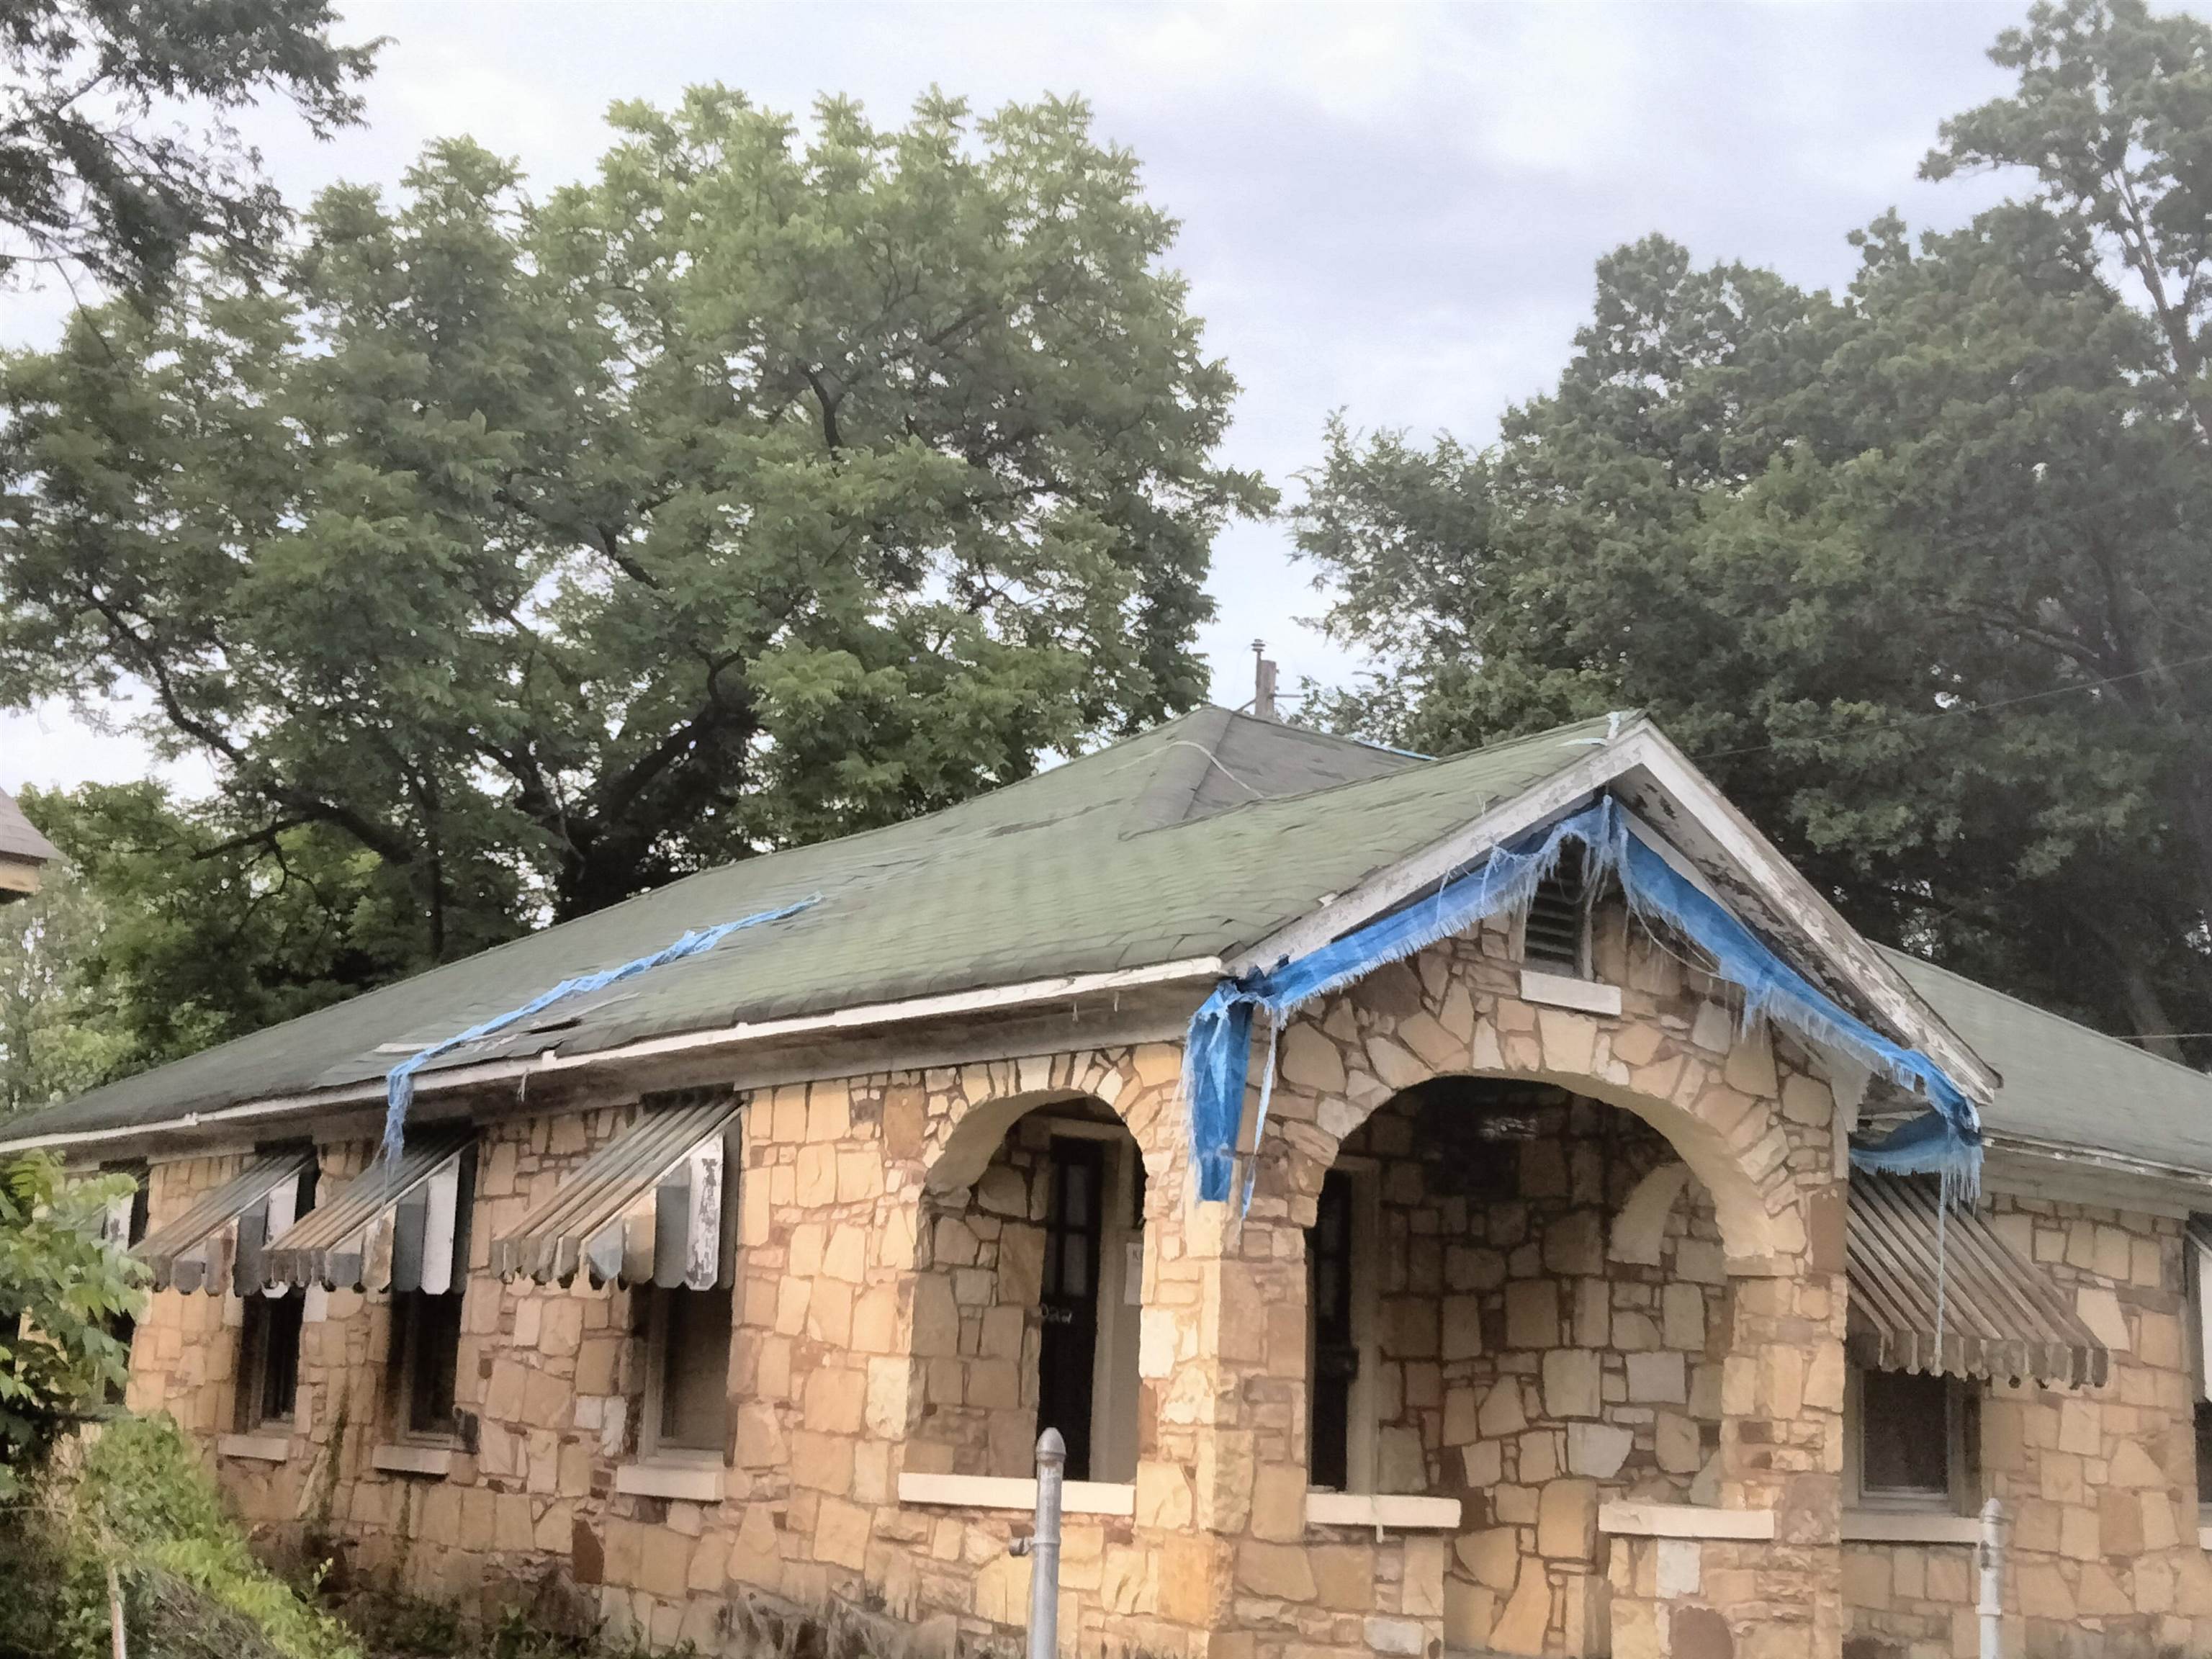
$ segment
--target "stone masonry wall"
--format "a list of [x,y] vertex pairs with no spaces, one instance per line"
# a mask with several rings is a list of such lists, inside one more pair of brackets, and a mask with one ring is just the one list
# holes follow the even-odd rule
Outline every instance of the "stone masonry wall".
[[[1711,1198],[1692,1181],[1668,1213],[1656,1265],[1608,1260],[1608,1229],[1631,1192],[1656,1169],[1678,1161],[1663,1137],[1629,1113],[1537,1085],[1491,1103],[1529,1123],[1531,1139],[1486,1143],[1469,1135],[1482,1097],[1455,1091],[1425,1107],[1417,1091],[1379,1109],[1344,1142],[1345,1157],[1375,1158],[1379,1202],[1376,1490],[1456,1497],[1463,1516],[1445,1583],[1445,1638],[1452,1645],[1580,1650],[1604,1625],[1602,1547],[1594,1528],[1596,1505],[1615,1497],[1683,1503],[1710,1461],[1717,1485],[1723,1335],[1729,1328],[1723,1251]],[[1462,1195],[1467,1166],[1485,1158],[1505,1161],[1504,1194],[1486,1199]],[[1533,1590],[1512,1620],[1504,1616],[1527,1561],[1548,1581],[1546,1628],[1538,1630]]]
[[[2181,1224],[2166,1218],[1996,1194],[1996,1230],[2075,1297],[2085,1319],[2113,1349],[2112,1374],[2103,1388],[2071,1391],[1999,1382],[1984,1389],[1978,1450],[1983,1495],[1999,1498],[2012,1522],[2005,1594],[2007,1653],[2031,1659],[2148,1659],[2163,1653],[2212,1651],[2212,1568],[2197,1542],[2192,1402]],[[1964,1659],[1978,1651],[1978,1570],[1972,1547],[1851,1544],[1845,1548],[1844,1589],[1850,1615],[1850,1659]]]
[[[1004,1374],[981,1368],[988,1302],[943,1316],[939,1238],[922,1225],[960,1184],[930,1186],[942,1169],[985,1170],[1009,1127],[1036,1105],[1091,1099],[1122,1119],[1145,1158],[1144,1295],[1133,1517],[1072,1517],[1065,1548],[1063,1651],[1179,1659],[1429,1654],[1445,1637],[1447,1541],[1436,1536],[1306,1526],[1306,1225],[1341,1144],[1398,1090],[1437,1074],[1474,1072],[1558,1085],[1643,1118],[1692,1164],[1710,1195],[1729,1273],[1724,1298],[1701,1284],[1723,1412],[1714,1491],[1723,1505],[1775,1510],[1782,1546],[1705,1547],[1695,1594],[1613,1572],[1609,1611],[1565,1592],[1599,1570],[1588,1484],[1550,1442],[1493,1437],[1534,1514],[1510,1521],[1520,1561],[1490,1638],[1594,1652],[1607,1611],[1620,1655],[1668,1655],[1691,1613],[1722,1620],[1742,1659],[1809,1659],[1838,1650],[1836,1483],[1840,1463],[1842,1215],[1827,1091],[1787,1046],[1740,1039],[1727,998],[1660,951],[1631,944],[1616,913],[1606,924],[1600,966],[1625,994],[1618,1018],[1532,1006],[1520,1000],[1516,941],[1502,927],[1439,946],[1321,1004],[1290,1024],[1250,1214],[1191,1203],[1178,1046],[1166,1042],[776,1088],[746,1108],[728,1455],[719,1501],[690,1503],[617,1492],[617,1473],[634,1455],[641,1350],[621,1291],[499,1284],[484,1272],[489,1242],[620,1124],[629,1104],[493,1122],[483,1143],[456,1405],[469,1425],[441,1478],[375,1470],[390,1340],[385,1298],[334,1292],[311,1311],[292,1457],[281,1466],[222,1460],[226,1483],[258,1522],[343,1540],[356,1564],[427,1591],[502,1601],[551,1589],[661,1644],[690,1638],[709,1651],[766,1617],[878,1618],[915,1652],[1010,1649],[1027,1599],[1027,1562],[1005,1553],[1022,1516],[900,1503],[898,1475],[941,1453],[930,1414],[1002,1411]],[[227,1426],[229,1381],[211,1325],[221,1299],[164,1297],[149,1316],[134,1400],[172,1407],[203,1434]],[[1510,1388],[1527,1415],[1559,1353],[1595,1355],[1601,1401],[1614,1347],[1548,1348],[1532,1372],[1505,1368],[1466,1374],[1478,1430],[1489,1398]],[[221,1172],[163,1170],[155,1224]],[[350,1145],[325,1148],[325,1192],[366,1154]],[[1442,1370],[1431,1396],[1443,1469]],[[1648,1477],[1666,1476],[1655,1414]]]

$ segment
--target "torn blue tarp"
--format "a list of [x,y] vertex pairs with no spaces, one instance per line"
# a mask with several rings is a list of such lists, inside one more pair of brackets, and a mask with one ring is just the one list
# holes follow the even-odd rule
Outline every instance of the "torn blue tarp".
[[[1441,884],[1436,891],[1295,960],[1222,982],[1194,1017],[1187,1041],[1184,1081],[1201,1200],[1230,1198],[1255,1017],[1265,1016],[1273,1033],[1295,1009],[1493,915],[1523,910],[1571,842],[1585,848],[1591,878],[1611,872],[1620,882],[1632,914],[1664,923],[1711,957],[1716,975],[1742,989],[1744,1024],[1769,1018],[1812,1042],[1841,1051],[1928,1099],[1931,1108],[1905,1146],[1897,1137],[1852,1157],[1862,1168],[1940,1174],[1948,1194],[1972,1191],[1978,1183],[1981,1155],[1978,1116],[1966,1093],[1928,1056],[1890,1041],[1838,1005],[1781,959],[1734,916],[1632,833],[1620,804],[1608,796],[1582,812],[1491,852],[1478,866]],[[1273,1067],[1271,1059],[1262,1081],[1257,1124],[1263,1132]]]
[[685,933],[659,951],[609,969],[568,979],[521,1006],[488,1019],[406,1058],[386,1075],[387,1109],[381,1152],[388,1168],[395,1168],[404,1150],[405,1120],[413,1099],[415,1073],[433,1060],[466,1044],[499,1032],[571,996],[598,990],[664,964],[711,950],[734,932],[790,917],[819,902],[819,893],[782,907]]

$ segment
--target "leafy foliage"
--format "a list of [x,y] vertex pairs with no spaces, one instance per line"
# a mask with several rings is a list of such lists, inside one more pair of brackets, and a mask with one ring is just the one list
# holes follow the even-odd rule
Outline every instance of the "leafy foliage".
[[1618,706],[1646,707],[1864,926],[2040,1000],[2177,1051],[2167,1032],[2212,1030],[2212,473],[2201,413],[2208,219],[2197,159],[2212,142],[2212,28],[2123,3],[2039,8],[1995,53],[2021,73],[2017,94],[1948,123],[1930,174],[1988,164],[2034,168],[2035,193],[1916,245],[1893,216],[1861,232],[1862,270],[1846,295],[1809,294],[1741,264],[1698,269],[1685,249],[1654,236],[1600,262],[1595,311],[1555,392],[1510,411],[1491,450],[1334,428],[1296,520],[1300,548],[1339,588],[1329,623],[1380,660],[1376,684],[1317,705],[1316,716],[1436,751]]
[[223,779],[210,841],[251,855],[253,893],[310,862],[360,902],[319,907],[343,921],[333,976],[350,984],[478,948],[543,914],[575,915],[705,864],[910,815],[1028,774],[1038,757],[1193,705],[1205,684],[1193,646],[1210,539],[1226,514],[1267,506],[1259,481],[1213,464],[1235,384],[1203,351],[1181,280],[1161,265],[1173,225],[1142,200],[1133,158],[1096,143],[1079,103],[1013,106],[985,121],[933,96],[899,130],[876,129],[850,103],[823,102],[808,132],[722,88],[700,88],[671,112],[625,105],[596,180],[533,202],[507,163],[463,141],[433,147],[395,204],[351,186],[325,192],[280,284],[257,288],[220,258],[194,265],[167,307],[87,317],[58,350],[0,362],[0,700],[151,689],[160,740],[213,758]]
[[[132,291],[161,288],[193,240],[212,238],[237,257],[257,258],[285,218],[283,203],[228,124],[226,113],[272,91],[285,95],[319,137],[359,120],[360,100],[350,87],[368,74],[375,46],[337,47],[328,38],[336,15],[327,0],[249,0],[248,3],[112,3],[111,0],[12,0],[0,14],[0,278],[21,275],[23,264],[78,266],[102,283]],[[198,132],[160,120],[179,103],[203,116]]]
[[110,1203],[130,1194],[133,1183],[127,1175],[86,1180],[64,1178],[58,1159],[32,1153],[0,1164],[0,1500],[17,1495],[27,1476],[41,1467],[58,1438],[127,1376],[128,1350],[111,1332],[111,1322],[141,1310],[145,1270],[102,1236],[101,1221]]
[[102,1659],[109,1652],[108,1569],[117,1572],[132,1651],[188,1659],[359,1659],[360,1648],[341,1624],[253,1559],[241,1531],[225,1512],[212,1480],[173,1420],[163,1416],[110,1423],[85,1449],[80,1465],[46,1481],[30,1524],[13,1531],[0,1547],[0,1562],[12,1556],[26,1569],[18,1594],[0,1600],[0,1656],[19,1652],[45,1659]]
[[70,792],[25,791],[21,804],[64,854],[65,869],[37,898],[0,913],[0,1110],[26,1109],[324,1006],[422,965],[408,889],[373,854],[316,824],[241,837],[221,804],[179,802],[153,781],[117,786],[88,785]]

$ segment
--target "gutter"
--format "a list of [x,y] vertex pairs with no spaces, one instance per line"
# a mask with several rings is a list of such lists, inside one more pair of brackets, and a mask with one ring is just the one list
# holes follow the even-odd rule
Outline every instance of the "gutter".
[[[1155,986],[1202,982],[1210,988],[1224,972],[1219,957],[1188,957],[1145,967],[1046,979],[975,990],[848,1007],[823,1014],[747,1023],[647,1038],[606,1049],[563,1056],[554,1044],[530,1056],[491,1060],[416,1073],[416,1095],[422,1097],[686,1054],[746,1048],[795,1037],[1018,1010],[1077,998]],[[247,1101],[150,1122],[0,1139],[0,1155],[95,1146],[170,1133],[253,1125],[305,1112],[383,1103],[386,1086],[381,1078],[327,1089]]]

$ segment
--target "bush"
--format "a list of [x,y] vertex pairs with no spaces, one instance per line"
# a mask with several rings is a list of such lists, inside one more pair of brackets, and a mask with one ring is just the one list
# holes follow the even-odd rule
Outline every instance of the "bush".
[[216,1491],[171,1419],[118,1419],[87,1446],[75,1470],[53,1470],[22,1513],[28,1525],[0,1528],[0,1566],[18,1591],[0,1598],[0,1659],[104,1659],[109,1650],[109,1568],[114,1568],[134,1659],[361,1659],[360,1650],[343,1627],[253,1559],[240,1529],[223,1513]]

